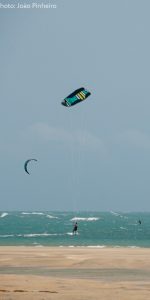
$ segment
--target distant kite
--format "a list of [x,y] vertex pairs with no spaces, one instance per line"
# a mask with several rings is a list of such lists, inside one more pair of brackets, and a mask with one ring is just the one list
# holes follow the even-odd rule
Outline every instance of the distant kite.
[[37,159],[28,159],[24,164],[24,169],[26,172],[27,173],[30,175],[30,173],[28,171],[27,167],[29,162],[32,161],[36,161],[37,163]]
[[82,87],[76,90],[64,99],[61,103],[63,105],[67,107],[69,107],[74,105],[86,99],[87,97],[91,95],[91,93],[87,90],[84,88]]

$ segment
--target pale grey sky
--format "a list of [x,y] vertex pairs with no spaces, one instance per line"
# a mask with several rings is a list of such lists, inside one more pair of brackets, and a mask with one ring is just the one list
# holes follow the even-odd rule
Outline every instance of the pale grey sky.
[[[58,7],[54,9],[16,9],[0,8],[0,98],[1,102],[0,117],[0,152],[1,162],[0,199],[0,210],[85,210],[150,211],[150,41],[149,37],[150,25],[150,0],[144,0],[54,0],[50,2]],[[61,105],[62,99],[76,89],[83,86],[88,89],[92,94],[85,102],[68,109]],[[23,170],[24,161],[29,158],[35,158],[39,161],[31,163],[29,167],[31,175],[27,175]],[[13,4],[25,2],[13,0]],[[9,1],[4,0],[0,2],[6,5]]]

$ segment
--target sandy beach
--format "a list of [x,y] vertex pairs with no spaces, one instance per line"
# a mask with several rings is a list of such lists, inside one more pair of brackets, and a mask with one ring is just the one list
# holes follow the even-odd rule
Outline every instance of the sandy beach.
[[64,300],[97,300],[101,299],[106,300],[121,300],[132,299],[139,300],[150,299],[150,249],[140,248],[112,248],[58,247],[24,247],[0,246],[0,300],[7,300],[28,299],[45,300],[49,299]]

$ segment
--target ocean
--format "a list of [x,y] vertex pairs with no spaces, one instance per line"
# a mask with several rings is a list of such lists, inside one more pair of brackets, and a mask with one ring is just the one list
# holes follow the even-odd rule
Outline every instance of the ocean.
[[[97,247],[101,248],[106,247],[150,247],[150,213],[136,213],[106,212],[56,212],[42,211],[28,212],[24,211],[20,212],[0,212],[0,245],[29,246],[41,247],[44,246],[61,246],[59,247],[67,246],[74,247],[76,246]],[[78,231],[76,235],[72,234],[73,225],[76,221],[78,224]],[[139,222],[141,219],[141,225]]]

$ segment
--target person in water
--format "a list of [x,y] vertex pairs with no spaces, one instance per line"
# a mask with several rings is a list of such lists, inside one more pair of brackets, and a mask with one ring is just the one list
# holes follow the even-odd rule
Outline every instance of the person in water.
[[74,225],[73,230],[73,234],[76,234],[77,232],[78,226],[77,221]]

